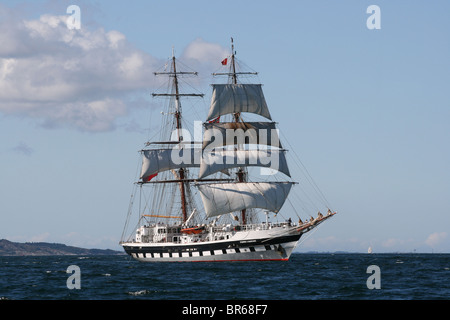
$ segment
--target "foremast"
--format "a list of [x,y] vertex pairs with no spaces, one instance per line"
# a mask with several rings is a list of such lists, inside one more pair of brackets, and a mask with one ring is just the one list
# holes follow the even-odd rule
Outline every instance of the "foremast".
[[[172,93],[152,93],[153,97],[163,96],[164,97],[170,97],[175,99],[175,109],[173,113],[174,118],[176,124],[177,140],[179,146],[182,147],[183,138],[182,133],[182,118],[181,97],[203,97],[205,94],[193,93],[180,93],[179,84],[179,76],[186,75],[198,75],[198,72],[193,72],[177,71],[176,57],[172,51],[171,68],[170,72],[154,72],[154,76],[161,75],[165,75],[172,78]],[[163,183],[171,183],[175,182],[179,184],[182,219],[183,225],[188,218],[186,193],[186,189],[189,188],[188,181],[186,178],[186,168],[182,166],[177,169],[178,174],[174,180],[157,181]],[[149,179],[147,182],[141,175],[142,183],[149,182]],[[168,141],[166,143],[173,143],[172,141]],[[168,157],[166,161],[169,161]]]

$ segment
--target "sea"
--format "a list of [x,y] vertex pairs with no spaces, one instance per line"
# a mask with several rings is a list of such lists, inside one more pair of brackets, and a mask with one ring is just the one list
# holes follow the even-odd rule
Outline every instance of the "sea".
[[[146,307],[166,306],[167,311],[182,315],[202,315],[207,318],[207,309],[197,309],[203,306],[214,305],[211,301],[219,302],[221,312],[245,312],[250,315],[258,311],[260,316],[264,305],[269,313],[271,304],[283,301],[287,303],[286,308],[297,308],[299,301],[392,301],[396,300],[423,301],[450,301],[450,254],[388,253],[384,254],[336,253],[294,253],[289,261],[255,262],[215,262],[153,263],[138,262],[127,255],[95,256],[46,256],[0,257],[0,308],[5,301],[146,301]],[[230,304],[239,309],[228,310]],[[174,304],[171,309],[169,302]]]

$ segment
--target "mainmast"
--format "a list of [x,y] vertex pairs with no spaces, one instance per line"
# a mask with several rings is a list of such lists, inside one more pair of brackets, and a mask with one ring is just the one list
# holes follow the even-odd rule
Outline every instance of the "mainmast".
[[[237,84],[237,78],[235,62],[235,54],[234,47],[233,38],[231,38],[231,53],[232,51],[231,60],[231,71],[232,71],[230,76],[233,84]],[[237,173],[238,181],[241,182],[246,182],[246,174],[243,168],[239,167]],[[241,210],[241,221],[243,225],[246,225],[246,209],[242,209],[244,210]],[[240,112],[236,112],[235,114],[234,112],[234,122],[238,123],[239,121],[240,123]]]
[[235,54],[234,47],[233,38],[231,38],[231,50],[232,54],[231,59],[231,65],[232,71],[230,75],[232,79],[232,83],[235,84],[237,84],[237,77],[235,63]]
[[[257,72],[237,72],[236,69],[235,54],[233,38],[231,36],[231,56],[230,71],[227,73],[213,73],[213,75],[228,75],[229,79],[229,83],[234,84],[232,85],[237,85],[238,83],[237,79],[238,75],[257,75]],[[247,175],[245,170],[243,167],[239,167],[237,173],[237,177],[239,182],[247,182]],[[241,122],[241,113],[236,111],[233,115],[233,119],[235,123]],[[241,209],[241,221],[244,226],[246,223],[246,209]]]
[[[249,182],[246,167],[251,166],[269,167],[290,176],[278,135],[275,122],[260,121],[256,122],[247,122],[242,119],[242,112],[256,114],[272,121],[270,113],[260,84],[244,83],[238,83],[237,77],[244,74],[258,74],[254,72],[241,72],[236,70],[236,63],[233,38],[231,44],[231,62],[228,73],[216,73],[212,75],[228,75],[228,84],[213,84],[213,91],[210,108],[204,124],[205,130],[202,147],[203,158],[209,160],[200,162],[199,178],[203,178],[219,171],[223,172],[228,169],[237,168],[235,183],[197,184],[204,206],[207,218],[223,215],[227,213],[241,212],[240,223],[245,225],[249,219],[247,209],[264,209],[277,213],[281,208],[288,195],[293,182]],[[218,122],[221,115],[232,115],[232,122]],[[271,146],[254,149],[249,145],[260,145]],[[236,145],[232,153],[227,146]],[[222,64],[226,64],[227,60],[223,60]]]
[[[185,96],[198,96],[202,97],[204,94],[196,94],[192,93],[188,94],[183,94],[179,92],[178,75],[197,75],[197,72],[177,72],[176,65],[176,59],[174,54],[172,50],[172,67],[170,72],[156,72],[153,74],[158,75],[164,74],[173,78],[173,93],[159,94],[152,93],[153,96],[167,96],[175,98],[175,112],[173,113],[175,118],[177,133],[177,139],[181,147],[181,143],[183,139],[182,134],[182,126],[181,117],[182,119],[181,104],[180,97]],[[182,167],[178,169],[178,180],[180,189],[181,205],[182,216],[183,224],[187,219],[186,186],[187,181],[185,178],[185,168]]]

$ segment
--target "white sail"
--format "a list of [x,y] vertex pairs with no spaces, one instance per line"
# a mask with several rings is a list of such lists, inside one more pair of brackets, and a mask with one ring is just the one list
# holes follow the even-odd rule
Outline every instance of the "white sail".
[[261,86],[261,84],[213,84],[213,91],[210,109],[206,120],[214,119],[222,115],[233,113],[244,112],[254,113],[262,116],[270,120],[271,118],[264,96]]
[[142,150],[143,158],[140,177],[143,182],[147,182],[152,176],[160,172],[185,167],[199,167],[200,165],[201,149],[185,148],[170,148],[168,149],[160,149]]
[[254,166],[270,168],[281,172],[290,177],[290,173],[287,164],[284,150],[222,150],[210,152],[204,150],[199,172],[199,179],[201,179],[212,174],[229,169],[245,166]]
[[289,182],[263,182],[259,183],[253,182],[245,183],[229,183],[207,184],[202,184],[196,185],[199,189],[207,217],[211,217],[251,208],[259,208],[266,209],[273,212],[278,212],[283,205],[293,184]]
[[243,144],[256,144],[267,145],[281,148],[281,144],[279,139],[278,130],[275,125],[275,122],[224,122],[222,123],[204,123],[205,130],[203,138],[203,143],[202,148],[214,148],[226,145]]

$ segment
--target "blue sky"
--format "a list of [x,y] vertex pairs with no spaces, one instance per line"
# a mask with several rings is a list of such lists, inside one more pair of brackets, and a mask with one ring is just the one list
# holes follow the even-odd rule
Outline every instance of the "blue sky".
[[[162,107],[148,95],[161,86],[151,72],[164,65],[174,45],[176,56],[201,73],[195,87],[206,94],[197,115],[205,116],[210,97],[211,73],[220,68],[220,61],[229,51],[230,37],[234,37],[238,58],[258,73],[272,116],[338,215],[323,225],[298,247],[298,251],[366,251],[370,244],[376,252],[450,252],[450,123],[450,100],[448,87],[450,83],[450,4],[445,1],[240,1],[192,1],[3,1],[0,5],[0,142],[0,237],[15,241],[48,241],[80,246],[117,249],[139,160],[137,151],[158,126]],[[81,29],[69,31],[64,25],[68,15],[65,10],[73,3],[81,9]],[[368,30],[366,7],[377,4],[381,11],[381,30]]]

